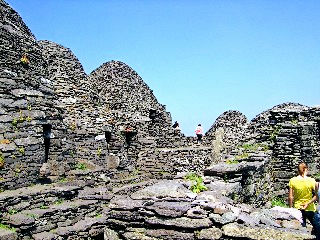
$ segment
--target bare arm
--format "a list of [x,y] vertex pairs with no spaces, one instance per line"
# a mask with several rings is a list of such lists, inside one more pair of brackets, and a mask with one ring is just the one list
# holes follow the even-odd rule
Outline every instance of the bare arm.
[[289,193],[288,197],[289,207],[292,208],[293,206],[293,198],[294,200],[293,195],[293,189],[291,188],[289,188]]

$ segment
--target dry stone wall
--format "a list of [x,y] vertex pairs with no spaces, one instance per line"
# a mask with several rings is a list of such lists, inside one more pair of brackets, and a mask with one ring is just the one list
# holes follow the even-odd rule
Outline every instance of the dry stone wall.
[[[51,82],[47,78],[46,64],[41,52],[41,48],[37,43],[33,35],[23,22],[19,15],[4,2],[0,1],[1,8],[0,41],[1,48],[0,69],[0,92],[1,96],[0,103],[0,148],[1,160],[4,166],[0,169],[1,181],[1,189],[16,188],[23,185],[34,183],[38,178],[40,168],[45,160],[44,131],[45,126],[49,124],[54,127],[52,133],[47,137],[51,139],[51,156],[61,162],[60,153],[60,148],[64,134],[64,126],[61,120],[61,109],[56,106],[56,99]],[[21,60],[24,54],[28,62]]]
[[[101,168],[107,171],[124,171],[128,175],[135,171],[142,172],[141,175],[171,178],[179,172],[186,171],[200,172],[213,163],[238,164],[242,162],[260,163],[262,167],[245,175],[241,183],[243,188],[250,189],[250,196],[248,200],[252,201],[262,194],[268,200],[270,192],[284,194],[288,179],[294,175],[297,162],[303,160],[309,163],[313,174],[319,165],[319,109],[291,103],[279,105],[259,115],[249,123],[244,115],[237,111],[227,111],[220,116],[206,134],[205,141],[197,145],[192,138],[188,138],[173,128],[170,114],[157,100],[150,89],[136,72],[124,63],[117,61],[107,62],[87,76],[81,64],[71,50],[50,41],[37,41],[18,14],[3,1],[1,1],[1,39],[0,79],[1,83],[0,118],[0,144],[1,158],[5,162],[1,177],[2,189],[13,188],[37,181],[39,169],[44,162],[48,162],[51,175],[64,176],[76,168],[78,163],[83,163],[92,168]],[[266,188],[266,182],[274,183]],[[230,182],[239,179],[230,177]]]
[[274,209],[257,208],[244,204],[238,204],[228,197],[232,192],[236,191],[236,185],[204,179],[209,190],[199,194],[192,193],[189,188],[193,182],[183,179],[176,180],[148,181],[136,184],[127,185],[112,191],[105,187],[92,187],[88,181],[83,181],[38,185],[26,188],[0,193],[1,213],[2,223],[8,225],[7,229],[0,228],[0,240],[15,239],[55,240],[72,239],[127,239],[152,239],[156,240],[165,239],[169,240],[180,239],[190,240],[197,239],[314,239],[309,229],[303,228],[299,222],[292,216],[297,213],[288,211],[283,208]]
[[235,149],[244,137],[246,133],[246,129],[248,125],[248,121],[245,115],[244,115],[238,111],[227,111],[220,115],[210,129],[206,132],[205,137],[206,144],[210,145],[213,149],[213,162],[219,162],[223,161],[229,157],[231,151]]
[[67,139],[73,148],[65,153],[69,155],[75,160],[71,162],[73,165],[85,160],[88,164],[97,164],[101,166],[105,166],[106,147],[105,136],[105,132],[108,128],[107,119],[109,109],[102,104],[105,100],[97,95],[97,93],[90,89],[86,75],[81,64],[71,50],[60,45],[49,41],[38,41],[43,49],[43,54],[48,64],[48,75],[53,84],[55,92],[59,100],[57,103],[58,106],[64,109],[63,116],[63,121],[67,127]]

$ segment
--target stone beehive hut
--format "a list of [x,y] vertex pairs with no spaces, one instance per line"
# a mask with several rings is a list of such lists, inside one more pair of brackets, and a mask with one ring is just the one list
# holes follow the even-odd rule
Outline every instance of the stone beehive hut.
[[[48,41],[37,41],[18,14],[1,0],[1,49],[3,57],[1,59],[1,124],[0,146],[2,167],[1,175],[2,189],[13,188],[37,182],[40,167],[47,161],[51,175],[63,176],[73,169],[79,161],[108,168],[112,159],[113,167],[134,169],[139,152],[154,146],[166,146],[181,140],[181,135],[175,133],[171,127],[171,118],[163,105],[159,104],[149,88],[131,68],[122,63],[114,61],[101,66],[88,77],[84,72],[81,64],[70,50],[58,44]],[[137,133],[134,139],[130,144],[126,141],[125,131],[128,126]],[[106,132],[111,132],[111,139],[109,145],[105,141]]]
[[[255,171],[245,170],[240,174],[243,176],[247,175],[246,181],[242,179],[244,189],[246,189],[247,201],[257,202],[257,198],[263,198],[262,202],[272,198],[275,195],[286,195],[287,191],[287,186],[289,179],[297,174],[297,166],[299,162],[304,161],[309,165],[311,175],[317,173],[319,168],[319,147],[320,143],[319,126],[319,108],[314,108],[292,103],[284,103],[276,106],[260,114],[248,124],[243,123],[238,125],[242,130],[240,135],[238,129],[229,131],[236,136],[240,136],[236,141],[231,141],[236,144],[229,149],[226,162],[230,165],[235,164],[247,164],[248,167],[253,164],[259,166]],[[234,181],[236,174],[232,176],[230,180]],[[217,143],[214,144],[213,149],[217,148]],[[222,141],[223,144],[227,144],[227,141]],[[225,126],[224,129],[229,129]]]
[[96,90],[98,94],[106,99],[105,104],[110,108],[112,117],[111,122],[115,125],[120,123],[123,124],[131,125],[131,127],[138,127],[132,125],[139,124],[139,131],[140,133],[144,132],[144,135],[154,137],[157,144],[167,145],[169,141],[164,139],[168,134],[168,131],[171,127],[171,118],[170,113],[166,112],[164,105],[159,104],[152,91],[135,71],[124,63],[117,61],[112,61],[104,64],[91,73],[89,77],[91,88]]
[[43,55],[48,64],[48,77],[52,82],[56,94],[58,98],[57,105],[63,109],[63,121],[67,128],[68,139],[72,148],[65,155],[72,155],[76,162],[85,160],[94,164],[105,165],[105,142],[103,141],[97,141],[97,136],[100,140],[104,139],[105,132],[108,127],[108,115],[109,109],[105,105],[105,100],[90,88],[87,77],[81,64],[71,50],[60,45],[49,41],[38,41],[43,51]]
[[205,140],[207,144],[212,145],[214,152],[214,161],[218,162],[226,159],[232,150],[236,148],[240,142],[245,136],[248,123],[246,116],[238,111],[226,111],[218,117],[216,121],[206,133],[205,136]]
[[[61,141],[64,137],[64,126],[61,120],[61,116],[62,110],[56,106],[56,99],[51,81],[47,79],[47,64],[43,57],[41,48],[28,28],[23,22],[19,15],[4,2],[0,1],[1,8],[0,10],[1,18],[0,31],[1,49],[0,72],[0,92],[1,96],[0,109],[0,148],[1,160],[4,165],[1,170],[1,188],[14,188],[35,182],[38,177],[40,166],[47,160],[43,137],[46,130],[53,126],[51,144],[51,157],[59,161],[60,149]],[[24,62],[21,58],[25,56]]]

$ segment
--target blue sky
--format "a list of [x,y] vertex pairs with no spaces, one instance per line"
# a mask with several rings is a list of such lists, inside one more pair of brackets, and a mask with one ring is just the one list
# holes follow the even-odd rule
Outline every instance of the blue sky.
[[228,110],[238,110],[251,119],[261,112],[283,102],[295,102],[311,106],[320,105],[320,0],[299,1],[295,0],[164,0],[27,0],[6,0],[21,16],[38,40],[51,40],[71,49],[83,65],[88,74],[105,62],[112,60],[123,61],[134,69],[153,90],[159,102],[167,106],[167,111],[171,112],[172,118],[180,123],[182,130],[186,135],[194,135],[195,126],[200,122],[207,131],[218,116]]

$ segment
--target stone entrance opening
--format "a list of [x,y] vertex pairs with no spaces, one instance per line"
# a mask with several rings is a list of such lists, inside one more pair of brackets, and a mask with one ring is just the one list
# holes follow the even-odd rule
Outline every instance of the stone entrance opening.
[[50,124],[44,124],[43,127],[43,134],[45,150],[45,154],[44,163],[47,163],[48,162],[49,154],[50,144],[50,140],[52,125]]
[[105,138],[107,145],[106,143],[107,147],[107,151],[109,152],[109,144],[111,140],[111,131],[107,131],[109,130],[105,131]]
[[131,130],[129,131],[124,131],[123,133],[125,137],[125,140],[127,148],[129,148],[131,144],[133,139],[137,133],[136,131]]
[[155,109],[150,109],[149,112],[149,118],[153,121],[154,121],[156,117],[156,113],[157,113]]

